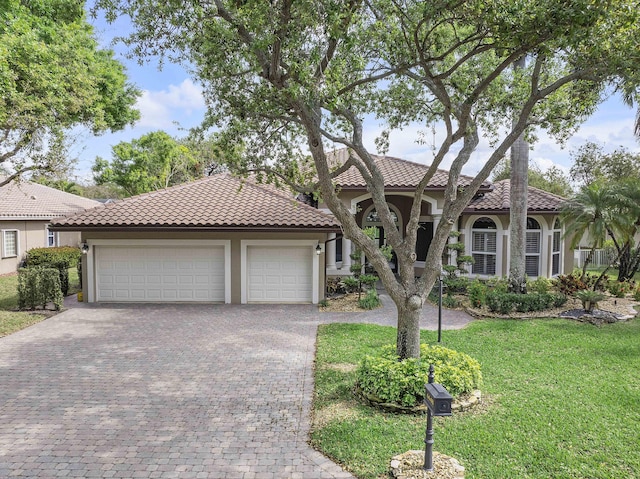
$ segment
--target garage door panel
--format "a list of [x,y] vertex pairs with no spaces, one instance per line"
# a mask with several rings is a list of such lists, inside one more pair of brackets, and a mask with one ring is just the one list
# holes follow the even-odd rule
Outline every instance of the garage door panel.
[[276,303],[299,302],[312,302],[312,263],[313,257],[311,248],[307,246],[256,246],[248,245],[247,250],[247,302],[272,302]]
[[97,246],[96,251],[96,264],[98,268],[96,291],[97,301],[225,301],[225,255],[223,246],[171,247]]

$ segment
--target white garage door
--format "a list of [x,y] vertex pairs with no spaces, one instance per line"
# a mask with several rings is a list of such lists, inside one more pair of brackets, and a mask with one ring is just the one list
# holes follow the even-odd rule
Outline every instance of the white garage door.
[[248,246],[247,251],[247,301],[252,302],[298,303],[312,302],[312,252],[310,247]]
[[162,302],[195,301],[216,302],[225,300],[225,283],[224,250],[222,246],[157,247],[123,246],[119,247],[107,246],[97,246],[96,251],[96,285],[97,301],[133,302],[137,301]]

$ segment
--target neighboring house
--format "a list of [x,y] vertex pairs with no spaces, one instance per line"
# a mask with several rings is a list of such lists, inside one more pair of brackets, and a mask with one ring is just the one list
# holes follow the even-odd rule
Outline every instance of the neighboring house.
[[261,186],[223,173],[185,184],[133,197],[54,222],[55,231],[81,231],[87,250],[83,272],[84,295],[89,302],[163,302],[192,301],[237,303],[265,302],[282,303],[316,303],[324,297],[325,273],[321,253],[328,234],[341,231],[334,217],[296,200],[289,194],[270,186]]
[[26,252],[31,248],[54,246],[78,246],[80,239],[80,232],[55,232],[48,227],[52,219],[62,217],[102,205],[99,202],[35,183],[21,181],[10,183],[0,188],[0,246],[1,250],[0,269],[0,275],[15,272],[25,257]]
[[[268,302],[279,303],[315,303],[324,298],[325,277],[350,275],[351,242],[342,236],[340,226],[322,203],[318,209],[294,199],[290,193],[222,173],[193,182],[127,199],[53,222],[55,232],[80,231],[86,247],[84,293],[89,302],[160,302],[193,301],[236,303]],[[469,255],[476,259],[470,275],[483,277],[508,275],[509,182],[499,182],[494,185],[486,182],[455,225]],[[558,223],[558,207],[563,198],[532,188],[529,194],[529,230],[527,234],[527,271],[530,277],[552,276],[572,269],[572,255],[567,253]],[[385,179],[388,204],[401,231],[408,218],[413,193],[427,166],[389,157],[375,157]],[[440,221],[448,172],[439,170],[424,191],[417,245],[416,274],[421,273],[434,230]],[[376,227],[379,244],[385,244],[385,234],[364,182],[353,167],[336,179],[341,198],[354,214],[359,225]],[[339,150],[333,159],[336,163],[346,160],[346,150]],[[472,179],[462,177],[461,187]]]

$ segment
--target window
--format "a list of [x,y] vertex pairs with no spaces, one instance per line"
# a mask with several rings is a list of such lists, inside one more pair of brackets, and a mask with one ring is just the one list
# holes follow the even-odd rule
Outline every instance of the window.
[[18,230],[3,230],[3,257],[16,257],[18,254]]
[[554,276],[560,274],[561,250],[561,227],[559,219],[556,218],[553,228],[552,253],[552,275]]
[[525,274],[529,277],[535,277],[539,276],[540,270],[541,244],[541,228],[539,223],[533,218],[527,218],[526,245],[525,268]]
[[495,275],[496,271],[496,240],[497,238],[495,222],[488,218],[480,218],[474,222],[472,230],[472,255],[474,262],[472,269],[472,274],[491,275]]
[[47,227],[46,231],[47,233],[47,247],[53,247],[58,246],[57,241],[57,235],[56,233],[52,231]]

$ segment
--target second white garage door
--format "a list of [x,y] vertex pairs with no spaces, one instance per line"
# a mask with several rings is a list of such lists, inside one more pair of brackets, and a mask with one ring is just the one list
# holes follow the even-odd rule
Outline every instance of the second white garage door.
[[195,301],[216,302],[225,300],[225,256],[223,247],[207,246],[174,247],[100,246],[96,248],[97,276],[96,301],[145,302],[164,302]]
[[312,249],[308,247],[278,246],[247,246],[247,301],[252,302],[297,303],[305,303],[312,302],[312,290],[313,286],[312,275]]

